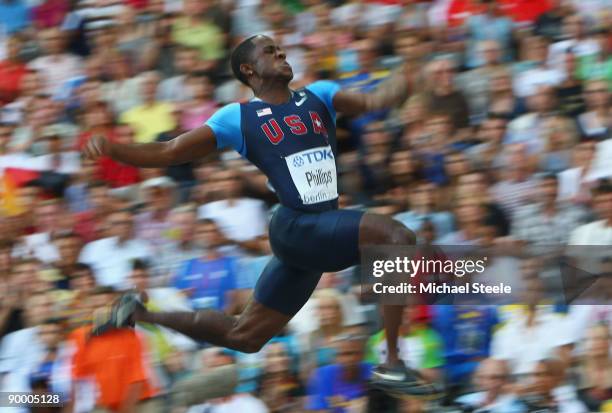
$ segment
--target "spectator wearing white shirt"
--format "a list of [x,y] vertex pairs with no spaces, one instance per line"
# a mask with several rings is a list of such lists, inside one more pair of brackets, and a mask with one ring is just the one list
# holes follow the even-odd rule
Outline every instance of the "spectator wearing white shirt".
[[62,224],[61,213],[62,204],[56,199],[52,199],[39,203],[36,207],[34,216],[36,227],[36,233],[26,236],[24,240],[24,245],[20,255],[31,256],[45,263],[51,263],[57,261],[60,257],[58,249],[52,242],[54,235],[62,231],[61,224]]
[[43,155],[36,157],[33,161],[38,169],[42,171],[50,171],[67,175],[75,175],[80,169],[81,165],[79,152],[65,149],[65,145],[60,130],[52,125],[43,131],[43,137],[47,145],[47,153]]
[[564,55],[569,51],[575,54],[578,58],[598,53],[600,49],[597,41],[587,36],[584,19],[578,14],[573,14],[566,16],[563,20],[563,32],[568,38],[562,41],[554,43],[549,47],[548,63],[549,67],[556,68],[566,72]]
[[612,245],[612,184],[607,180],[602,180],[594,191],[593,202],[594,200],[594,209],[599,219],[593,222],[580,226],[571,233],[568,245]]
[[242,197],[242,184],[236,171],[229,170],[216,172],[215,176],[221,200],[207,203],[199,207],[197,217],[211,219],[216,223],[227,238],[237,243],[246,252],[256,252],[263,251],[267,254],[267,247],[264,245],[268,221],[265,203],[260,200]]
[[136,259],[151,260],[153,254],[150,245],[144,241],[133,237],[133,216],[130,210],[118,210],[108,216],[108,231],[109,237],[87,243],[80,254],[79,261],[91,265],[95,273],[97,284],[104,286],[110,286],[120,289],[128,288],[128,277],[131,270],[132,260]]
[[44,53],[44,55],[33,60],[29,65],[30,68],[40,71],[45,83],[44,85],[46,93],[53,95],[59,92],[63,84],[70,79],[80,75],[82,70],[82,64],[81,59],[66,52],[66,41],[64,33],[58,28],[51,28],[41,32],[41,36]]
[[558,173],[558,200],[580,204],[584,204],[588,202],[591,197],[589,185],[590,181],[589,176],[595,153],[595,143],[592,141],[585,141],[577,144],[572,150],[572,163],[571,167]]
[[512,375],[519,375],[527,374],[533,371],[539,360],[555,356],[564,357],[568,354],[568,350],[573,344],[574,340],[565,328],[564,320],[560,315],[549,312],[546,306],[539,304],[543,297],[543,283],[536,277],[525,280],[525,310],[516,313],[508,321],[506,325],[494,334],[491,346],[491,356],[495,359],[507,361]]
[[[25,306],[27,327],[5,336],[0,343],[0,391],[7,392],[31,392],[30,381],[30,375],[43,359],[46,353],[45,346],[40,337],[40,326],[44,319],[48,318],[53,309],[49,293],[38,293],[31,296],[27,301]],[[5,407],[1,411],[28,412],[27,408],[11,410]]]
[[480,411],[495,413],[519,413],[526,412],[526,407],[519,402],[516,395],[509,393],[508,385],[510,376],[507,364],[502,361],[489,358],[482,361],[477,370],[474,377],[477,391],[473,393],[466,394],[458,398],[455,403]]
[[548,64],[546,59],[547,47],[547,42],[542,36],[532,36],[526,38],[523,43],[525,58],[523,62],[517,63],[518,67],[523,66],[527,67],[521,71],[515,77],[513,86],[515,95],[519,98],[526,98],[535,94],[538,87],[543,85],[554,86],[558,86],[565,80],[566,76],[562,66],[552,66]]

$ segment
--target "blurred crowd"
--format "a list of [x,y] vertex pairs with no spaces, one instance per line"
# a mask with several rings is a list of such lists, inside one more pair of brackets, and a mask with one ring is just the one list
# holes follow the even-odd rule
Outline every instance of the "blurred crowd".
[[[373,91],[402,62],[413,76],[410,99],[394,110],[338,118],[340,201],[343,208],[360,208],[394,217],[416,233],[420,242],[450,245],[501,245],[527,249],[543,245],[612,245],[612,5],[609,0],[151,0],[0,0],[0,392],[59,392],[66,412],[89,412],[395,412],[448,411],[511,412],[612,412],[611,305],[556,305],[541,299],[552,280],[538,255],[503,264],[508,277],[524,280],[527,293],[524,305],[407,306],[399,343],[404,362],[447,388],[445,400],[436,403],[393,399],[367,388],[370,367],[385,360],[386,344],[378,304],[360,295],[359,268],[324,275],[312,298],[283,332],[257,354],[236,353],[197,342],[152,324],[89,338],[92,312],[129,288],[147,293],[150,311],[191,311],[212,308],[239,315],[271,254],[267,238],[268,222],[277,201],[262,175],[233,152],[165,169],[139,169],[105,158],[95,162],[82,158],[80,150],[91,137],[100,135],[121,143],[166,141],[202,124],[223,104],[251,99],[251,91],[231,76],[228,61],[230,49],[246,36],[263,32],[281,43],[294,70],[294,89],[320,79],[332,79],[348,90]],[[209,399],[207,389],[228,384],[209,375],[230,365],[239,377],[226,396]],[[29,409],[0,407],[1,412]],[[52,407],[31,411],[63,411]]]

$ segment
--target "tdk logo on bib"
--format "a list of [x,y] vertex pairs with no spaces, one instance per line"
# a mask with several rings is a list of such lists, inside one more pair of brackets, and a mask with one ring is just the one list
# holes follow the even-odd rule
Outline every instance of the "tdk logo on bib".
[[337,190],[335,158],[330,146],[302,151],[285,157],[288,168],[301,200],[305,204],[313,204],[336,199],[338,196]]
[[299,167],[303,166],[305,162],[306,163],[311,164],[329,159],[334,160],[334,156],[331,148],[327,149],[318,149],[302,152],[298,154],[294,154],[294,161],[293,159],[294,166]]

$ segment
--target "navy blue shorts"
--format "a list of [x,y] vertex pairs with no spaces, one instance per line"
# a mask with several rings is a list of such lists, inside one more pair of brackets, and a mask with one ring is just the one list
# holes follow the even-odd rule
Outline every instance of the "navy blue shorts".
[[335,272],[358,264],[360,259],[359,246],[359,227],[364,211],[350,210],[332,210],[320,213],[305,213],[281,205],[272,218],[269,231],[270,241],[274,256],[265,268],[256,285],[254,293],[256,301],[284,314],[293,315],[305,304],[317,285],[323,272]]

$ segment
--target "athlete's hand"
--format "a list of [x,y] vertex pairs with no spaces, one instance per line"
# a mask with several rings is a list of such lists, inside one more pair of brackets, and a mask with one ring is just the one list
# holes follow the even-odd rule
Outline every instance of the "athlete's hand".
[[83,153],[88,159],[92,160],[96,160],[101,157],[106,156],[110,154],[110,149],[111,145],[107,138],[100,136],[92,136],[87,143],[83,149]]

